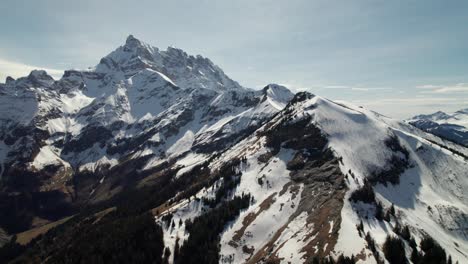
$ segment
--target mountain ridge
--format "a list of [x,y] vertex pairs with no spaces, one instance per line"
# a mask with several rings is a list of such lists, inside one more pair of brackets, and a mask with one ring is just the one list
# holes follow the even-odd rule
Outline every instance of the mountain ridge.
[[418,115],[411,118],[407,120],[407,122],[425,131],[436,135],[454,142],[460,144],[464,146],[468,146],[468,109],[462,109],[450,114],[448,114],[441,111],[432,114],[424,115]]
[[[462,191],[468,187],[468,149],[425,132],[411,125],[344,102],[335,102],[307,92],[293,93],[281,85],[269,84],[260,90],[245,88],[232,80],[208,59],[171,48],[163,52],[129,35],[124,45],[103,58],[94,69],[84,71],[70,70],[59,80],[54,80],[43,71],[35,71],[26,77],[0,84],[0,154],[1,174],[0,226],[12,235],[75,214],[72,219],[33,241],[14,256],[25,262],[37,260],[53,263],[66,259],[94,257],[106,261],[103,255],[88,252],[127,252],[114,243],[99,243],[117,234],[123,244],[140,230],[131,223],[138,223],[147,229],[159,255],[144,253],[127,242],[136,256],[149,257],[148,261],[174,263],[301,263],[334,259],[362,263],[383,263],[390,258],[385,245],[395,236],[403,249],[400,256],[413,263],[430,256],[431,247],[440,244],[446,261],[448,255],[461,262],[468,259],[468,196]],[[84,243],[87,233],[94,234],[97,243]],[[113,233],[116,225],[126,232]],[[68,247],[77,248],[77,252],[66,251]]]

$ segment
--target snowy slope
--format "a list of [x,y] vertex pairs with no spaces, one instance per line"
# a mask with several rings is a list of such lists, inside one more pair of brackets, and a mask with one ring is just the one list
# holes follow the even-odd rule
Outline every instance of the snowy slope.
[[[85,184],[69,187],[71,181],[77,174],[104,173],[128,160],[135,162],[128,170],[149,173],[163,165],[174,164],[184,167],[184,161],[177,161],[190,153],[206,158],[224,150],[253,131],[279,111],[293,95],[288,89],[273,85],[259,91],[243,87],[225,75],[223,71],[206,57],[188,55],[182,50],[170,47],[165,52],[129,36],[124,44],[103,58],[96,67],[85,71],[73,70],[66,71],[61,79],[55,80],[44,71],[33,71],[29,76],[17,79],[7,78],[7,82],[0,85],[0,175],[5,180],[7,192],[17,192],[21,179],[18,174],[34,175],[32,182],[39,182],[24,187],[27,191],[54,190],[65,192],[66,197],[79,195],[87,199],[106,199],[120,191],[122,187],[111,177],[96,176]],[[100,197],[101,193],[106,193],[105,198]]]
[[[315,115],[315,122],[329,135],[330,145],[343,160],[342,171],[346,174],[350,169],[360,181],[372,174],[376,167],[385,168],[386,161],[393,154],[384,143],[385,139],[391,135],[397,136],[401,145],[408,150],[411,167],[401,174],[399,184],[386,186],[381,184],[376,185],[376,192],[380,201],[387,206],[394,204],[400,215],[400,221],[413,227],[420,238],[426,233],[435,238],[457,259],[463,262],[467,259],[467,243],[466,222],[468,198],[464,191],[468,186],[467,162],[466,149],[455,145],[450,145],[451,149],[464,153],[464,157],[444,148],[414,133],[403,124],[388,120],[367,110],[349,105],[340,106],[323,99],[317,99],[319,106]],[[357,255],[358,251],[349,250],[353,235],[357,239],[356,227],[358,223],[354,221],[353,225],[346,225],[350,230],[343,228],[336,250]],[[388,230],[380,223],[369,220],[366,224],[378,243],[383,243]],[[347,216],[342,219],[356,220],[348,206],[343,212]],[[338,125],[330,120],[340,121]],[[324,108],[323,112],[319,112],[320,108]],[[461,245],[458,248],[454,243]],[[351,190],[355,185],[351,184]]]
[[[256,199],[247,210],[241,212],[238,218],[228,226],[221,236],[221,262],[240,263],[279,259],[281,263],[303,263],[314,254],[329,254],[336,257],[341,254],[358,257],[359,263],[377,263],[371,252],[367,247],[367,243],[356,227],[363,220],[365,232],[369,232],[378,245],[378,250],[383,259],[382,246],[388,234],[396,235],[392,230],[396,223],[409,226],[417,243],[427,234],[436,239],[454,259],[462,263],[468,260],[467,226],[468,198],[464,191],[468,186],[468,174],[467,149],[441,140],[412,127],[362,108],[341,102],[337,103],[310,94],[292,103],[256,132],[227,151],[210,165],[212,171],[239,157],[245,157],[248,163],[240,168],[241,180],[232,196],[250,193]],[[313,189],[313,184],[295,179],[297,174],[303,173],[312,180],[316,177],[314,171],[325,167],[296,171],[288,164],[309,147],[306,143],[304,151],[294,147],[283,147],[265,163],[261,157],[272,150],[267,144],[268,139],[259,135],[284,123],[292,125],[303,121],[308,122],[319,128],[328,142],[325,148],[329,148],[339,160],[337,167],[346,178],[347,191],[342,200],[342,205],[334,203],[339,209],[338,213],[327,212],[326,221],[312,218],[314,213],[321,215],[320,208],[315,208],[304,201],[320,189]],[[378,201],[387,209],[393,204],[398,217],[387,222],[376,220],[373,216],[376,205],[350,202],[348,198],[352,192],[362,186],[365,179],[371,179],[375,174],[392,170],[392,157],[406,158],[402,149],[407,149],[409,166],[399,175],[399,183],[377,182],[374,187]],[[170,209],[176,222],[199,216],[204,205],[192,200],[187,204],[176,205]],[[182,226],[177,228],[177,235],[164,236],[167,245],[174,245],[176,237],[187,239]],[[389,146],[388,139],[396,138],[401,149]],[[195,197],[212,197],[212,193],[203,189]],[[264,185],[259,184],[259,178],[269,182]],[[408,259],[411,250],[407,244]],[[323,202],[330,202],[333,198],[328,198]],[[338,196],[343,192],[338,191],[334,194]],[[322,170],[321,174],[327,174],[327,170]],[[294,139],[294,134],[290,134],[290,139]],[[282,146],[288,145],[287,140]]]

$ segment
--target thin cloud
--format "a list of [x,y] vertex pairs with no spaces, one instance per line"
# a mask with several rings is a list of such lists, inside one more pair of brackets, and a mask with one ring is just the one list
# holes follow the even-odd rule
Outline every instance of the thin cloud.
[[416,88],[421,89],[436,89],[441,87],[443,87],[439,85],[435,85],[428,84],[424,85],[416,86]]
[[392,88],[378,87],[364,87],[358,86],[340,85],[327,85],[322,87],[325,89],[344,89],[354,91],[365,92],[381,90],[389,90]]
[[29,65],[11,61],[5,60],[0,58],[0,80],[4,80],[8,76],[15,78],[26,76],[33,70],[39,69],[44,70],[55,79],[59,79],[63,75],[64,71],[63,70],[46,68],[37,66]]
[[365,91],[365,92],[369,91],[369,88],[364,88],[356,87],[352,87],[351,90],[356,91]]
[[447,93],[445,94],[452,93],[468,93],[468,83],[457,83],[459,84],[449,85],[429,85],[431,84],[418,86],[416,88],[425,90],[420,93],[427,93],[436,94]]
[[297,92],[309,90],[310,88],[305,85],[295,82],[289,82],[281,83],[281,82],[278,84],[286,87],[294,92]]
[[324,86],[324,88],[329,89],[348,89],[352,88],[350,86],[340,85],[326,85],[328,86]]
[[397,105],[413,105],[426,106],[442,104],[445,105],[457,105],[467,101],[468,98],[459,98],[445,97],[441,98],[433,97],[416,97],[414,98],[389,98],[374,100],[354,100],[351,102],[356,103],[370,105],[380,105],[384,104]]
[[427,114],[435,112],[439,110],[453,112],[466,107],[466,103],[468,100],[468,96],[448,97],[449,96],[439,97],[433,97],[427,96],[425,97],[393,97],[395,98],[368,99],[350,100],[350,102],[357,105],[361,105],[369,109],[371,109],[379,113],[395,118],[403,120],[419,114],[427,113]]

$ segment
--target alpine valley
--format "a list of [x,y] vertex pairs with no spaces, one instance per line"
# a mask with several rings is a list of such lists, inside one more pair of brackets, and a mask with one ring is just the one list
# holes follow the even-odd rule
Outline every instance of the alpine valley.
[[162,51],[129,35],[125,44],[101,59],[96,67],[84,71],[66,70],[61,80],[55,80],[44,71],[37,70],[22,78],[8,78],[0,87],[0,242],[0,263],[353,263],[468,263],[468,148],[426,132],[414,126],[344,102],[335,102],[307,92],[293,93],[282,85],[270,84],[259,90],[247,88],[232,80],[208,58],[188,55],[184,51],[170,47]]

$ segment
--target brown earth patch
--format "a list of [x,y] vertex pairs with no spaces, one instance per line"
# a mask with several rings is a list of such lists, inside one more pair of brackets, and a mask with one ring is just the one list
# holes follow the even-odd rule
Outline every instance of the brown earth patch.
[[[50,230],[66,222],[75,216],[74,215],[66,217],[54,222],[50,222],[41,226],[36,227],[20,233],[16,234],[17,238],[16,241],[18,244],[25,245],[29,243],[32,240],[40,235],[47,233]],[[94,224],[101,220],[104,216],[117,209],[115,208],[117,207],[111,207],[99,212],[94,214],[96,218],[94,222],[92,223]]]
[[118,208],[114,207],[110,207],[112,208],[108,208],[93,215],[96,217],[96,218],[94,222],[92,223],[94,224],[100,221],[103,217],[112,212],[116,210]]
[[29,243],[30,241],[38,236],[47,232],[51,229],[59,225],[64,223],[73,217],[74,216],[70,216],[65,218],[64,218],[54,222],[49,223],[45,225],[28,230],[17,234],[16,242],[21,245],[25,245]]
[[253,246],[249,247],[248,248],[245,244],[242,248],[242,250],[244,253],[252,255],[253,254],[255,250]]
[[282,261],[275,255],[271,254],[274,248],[274,244],[289,223],[287,223],[277,230],[270,241],[258,251],[257,252],[253,257],[249,258],[246,264],[254,264],[258,263],[262,261],[266,261],[268,263],[279,263]]
[[[291,174],[292,182],[287,185],[291,193],[298,195],[300,188],[300,182],[304,187],[297,210],[291,216],[288,223],[280,228],[269,241],[250,258],[247,263],[256,263],[260,261],[271,263],[279,263],[281,260],[278,255],[279,250],[283,247],[286,242],[279,245],[274,245],[291,221],[303,212],[307,212],[308,216],[307,221],[305,226],[311,227],[303,241],[309,241],[301,250],[304,254],[305,261],[311,261],[313,257],[323,258],[329,256],[336,244],[341,223],[341,212],[343,205],[344,196],[347,189],[345,184],[344,177],[339,168],[338,159],[334,158],[332,154],[326,151],[319,160],[315,159],[311,159],[304,161],[304,166],[300,170],[292,171]],[[281,190],[280,194],[285,194],[286,186]],[[330,225],[333,220],[333,227]]]
[[366,252],[365,254],[365,249],[363,248],[359,254],[355,255],[355,260],[357,261],[361,260],[362,261],[366,261],[367,257]]
[[285,184],[282,189],[279,193],[279,196],[283,196],[291,185],[294,183],[291,182],[289,182]]
[[[301,251],[306,253],[305,255],[308,259],[315,256],[322,258],[329,256],[336,244],[341,223],[341,210],[343,206],[344,196],[347,189],[345,184],[344,177],[339,168],[338,160],[325,154],[324,156],[325,160],[315,160],[306,162],[304,168],[298,171],[292,173],[291,177],[304,183],[304,188],[297,212],[293,215],[294,217],[305,211],[308,213],[307,226],[313,227],[303,241],[311,239]],[[329,224],[333,221],[333,227]]]
[[241,239],[244,234],[245,231],[250,224],[264,211],[269,209],[271,205],[275,202],[275,197],[277,193],[275,192],[265,199],[259,206],[259,209],[256,213],[252,212],[245,216],[242,223],[243,225],[239,230],[235,231],[232,240],[237,242]]

